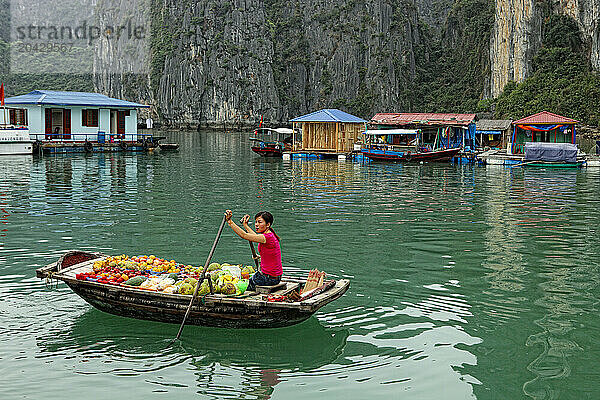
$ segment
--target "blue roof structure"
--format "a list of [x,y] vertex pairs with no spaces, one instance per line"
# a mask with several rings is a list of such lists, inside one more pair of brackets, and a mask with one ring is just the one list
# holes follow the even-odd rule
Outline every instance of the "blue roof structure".
[[97,93],[75,92],[38,90],[25,94],[4,99],[6,105],[37,105],[60,106],[79,106],[102,107],[125,108],[148,108],[151,106],[113,98]]
[[309,114],[291,119],[290,122],[330,122],[353,123],[366,123],[367,121],[360,118],[337,109],[323,109]]

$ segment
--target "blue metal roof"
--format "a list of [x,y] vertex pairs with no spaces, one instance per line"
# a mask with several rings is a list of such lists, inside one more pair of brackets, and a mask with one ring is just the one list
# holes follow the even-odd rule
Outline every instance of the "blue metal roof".
[[102,107],[125,108],[149,108],[150,106],[113,98],[97,93],[74,92],[37,90],[24,95],[16,96],[5,99],[5,105],[40,105],[63,106],[81,106]]
[[291,119],[290,122],[330,122],[353,123],[364,123],[368,122],[360,118],[337,109],[323,109],[309,114]]

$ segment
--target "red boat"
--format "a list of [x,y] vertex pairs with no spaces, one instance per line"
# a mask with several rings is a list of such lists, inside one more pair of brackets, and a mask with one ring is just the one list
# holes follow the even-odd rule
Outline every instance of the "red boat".
[[461,150],[461,147],[445,148],[439,148],[437,137],[433,144],[423,143],[421,130],[407,129],[384,129],[379,130],[368,130],[363,133],[365,136],[365,144],[360,152],[366,157],[372,160],[379,161],[412,162],[435,161],[449,161],[458,155]]
[[260,128],[254,131],[254,136],[249,139],[254,142],[250,149],[261,156],[270,157],[282,157],[284,151],[291,150],[291,141],[293,130],[286,128],[278,128],[274,129],[270,128]]
[[450,161],[452,158],[457,156],[461,149],[460,148],[444,149],[433,151],[420,152],[402,151],[397,151],[385,149],[370,149],[366,148],[362,150],[362,154],[366,157],[372,160],[381,161],[417,162],[424,161]]

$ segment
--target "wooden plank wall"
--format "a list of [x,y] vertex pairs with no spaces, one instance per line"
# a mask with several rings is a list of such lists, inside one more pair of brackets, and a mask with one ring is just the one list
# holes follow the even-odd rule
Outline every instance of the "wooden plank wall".
[[313,150],[337,152],[349,152],[353,150],[353,145],[361,138],[361,134],[364,129],[364,124],[321,122],[323,123],[302,123],[302,150]]

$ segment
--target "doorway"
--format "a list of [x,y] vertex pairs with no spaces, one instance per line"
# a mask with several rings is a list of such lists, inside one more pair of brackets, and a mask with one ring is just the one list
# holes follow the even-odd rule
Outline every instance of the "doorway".
[[52,139],[62,139],[64,131],[63,130],[63,109],[51,109],[52,115]]

